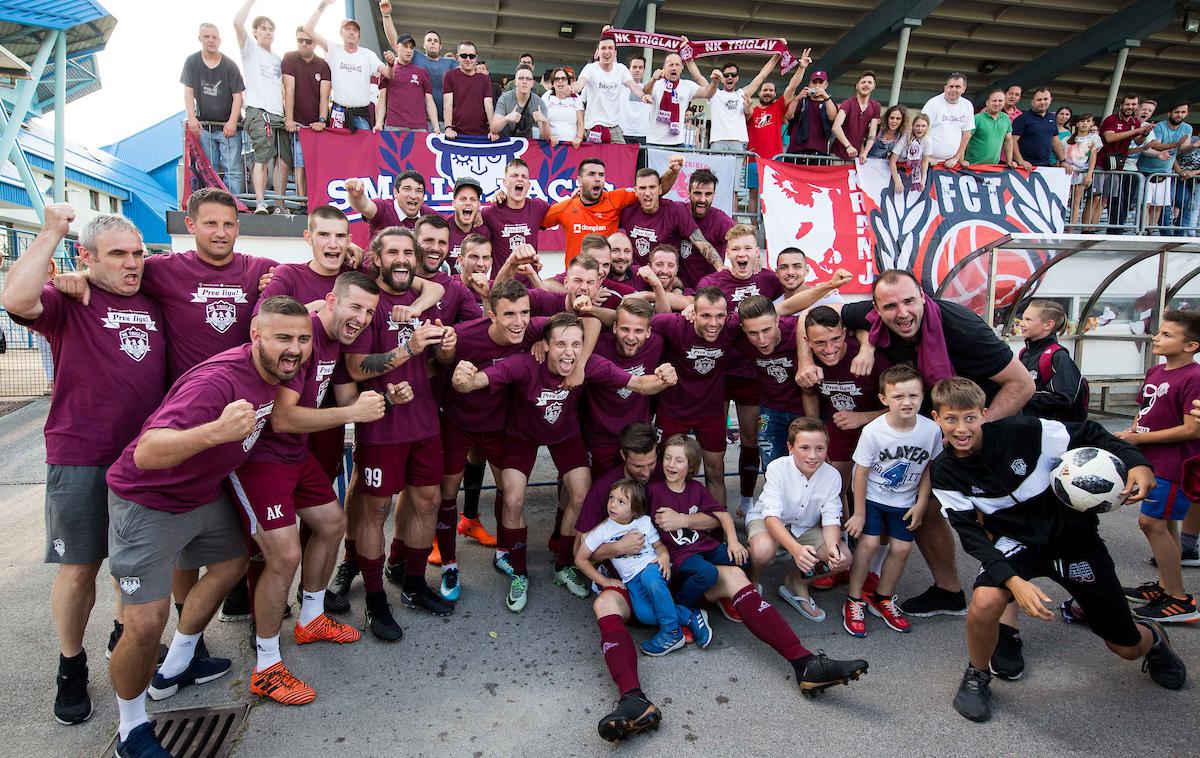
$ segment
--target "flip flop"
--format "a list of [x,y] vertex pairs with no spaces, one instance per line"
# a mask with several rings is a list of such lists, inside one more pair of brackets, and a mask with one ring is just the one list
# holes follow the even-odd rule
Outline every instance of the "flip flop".
[[778,588],[778,593],[781,598],[803,616],[811,621],[819,623],[825,620],[827,616],[826,612],[818,606],[813,599],[794,594],[782,583]]

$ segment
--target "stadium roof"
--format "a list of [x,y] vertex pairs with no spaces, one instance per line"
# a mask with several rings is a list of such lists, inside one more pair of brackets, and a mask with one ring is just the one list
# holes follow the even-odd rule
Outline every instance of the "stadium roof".
[[181,111],[100,149],[142,171],[150,172],[168,163],[177,163],[182,155],[183,138],[182,127],[186,113]]
[[40,43],[41,30],[66,30],[68,34],[67,52],[70,57],[103,49],[117,21],[95,0],[0,0],[0,44],[27,62],[32,61]]

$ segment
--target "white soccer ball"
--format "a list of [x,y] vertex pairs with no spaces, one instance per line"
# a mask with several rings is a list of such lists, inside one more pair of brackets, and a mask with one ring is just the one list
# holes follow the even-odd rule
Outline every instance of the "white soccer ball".
[[1055,495],[1067,506],[1077,511],[1087,513],[1105,513],[1119,508],[1123,502],[1121,493],[1125,485],[1127,470],[1123,462],[1110,452],[1094,447],[1083,447],[1067,451],[1053,473],[1052,486]]

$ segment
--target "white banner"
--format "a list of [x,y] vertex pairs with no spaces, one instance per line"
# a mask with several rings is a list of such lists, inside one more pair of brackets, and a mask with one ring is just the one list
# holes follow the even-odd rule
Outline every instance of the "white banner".
[[715,175],[718,181],[713,206],[732,216],[734,209],[734,195],[736,188],[739,157],[732,155],[693,153],[682,150],[647,148],[647,165],[662,174],[666,169],[671,155],[682,154],[685,159],[684,165],[671,191],[664,196],[669,199],[688,203],[688,183],[693,172],[698,169],[707,169]]

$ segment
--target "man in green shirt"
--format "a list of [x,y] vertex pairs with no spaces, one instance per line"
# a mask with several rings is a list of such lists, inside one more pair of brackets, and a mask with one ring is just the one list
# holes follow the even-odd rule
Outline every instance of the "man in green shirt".
[[1011,167],[1015,166],[1012,159],[1013,153],[1012,126],[1011,119],[1003,110],[1005,103],[1005,95],[1003,91],[995,90],[988,95],[985,109],[975,116],[975,126],[965,154],[965,161],[969,164],[1001,164]]

